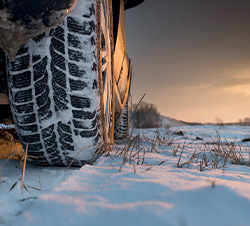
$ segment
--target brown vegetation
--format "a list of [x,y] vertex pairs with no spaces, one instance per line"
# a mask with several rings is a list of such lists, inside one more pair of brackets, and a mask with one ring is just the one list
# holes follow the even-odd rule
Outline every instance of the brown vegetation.
[[[21,144],[15,137],[14,129],[8,131],[8,130],[1,129],[0,132],[0,159],[6,159],[10,156],[12,155],[11,159],[15,159],[18,160],[22,159],[23,155],[24,155],[24,151]],[[13,154],[14,153],[15,153],[14,156]]]
[[134,108],[133,113],[131,119],[132,123],[135,128],[158,128],[162,125],[162,121],[161,116],[157,109],[157,108],[154,104],[150,104],[142,101],[139,105],[137,104],[132,107]]

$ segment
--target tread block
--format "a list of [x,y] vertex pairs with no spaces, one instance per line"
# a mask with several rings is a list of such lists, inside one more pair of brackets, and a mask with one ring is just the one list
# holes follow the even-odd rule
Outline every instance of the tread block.
[[64,73],[61,71],[57,69],[56,68],[54,63],[53,62],[52,60],[51,65],[51,70],[53,78],[57,84],[63,87],[66,87],[66,77],[65,73]]
[[86,71],[82,69],[79,68],[76,64],[70,63],[68,64],[69,68],[69,71],[72,76],[79,77],[84,77],[86,75]]
[[[68,164],[70,164],[72,162],[72,165],[74,165],[74,166],[78,166],[79,164],[78,161],[71,157],[66,156],[65,159]],[[73,162],[72,162],[73,161]]]
[[53,47],[54,46],[50,45],[50,53],[54,63],[56,66],[63,70],[66,70],[65,61],[65,60],[64,56],[61,55],[55,52]]
[[32,63],[34,63],[40,60],[41,58],[41,56],[39,55],[32,55]]
[[58,125],[58,127],[62,129],[62,130],[68,132],[66,133],[71,133],[71,126],[69,125],[67,125],[61,122],[59,122]]
[[52,135],[52,136],[46,139],[44,139],[44,143],[46,148],[53,146],[56,142],[56,136],[54,132]]
[[38,114],[39,118],[44,118],[47,114],[48,116],[48,112],[50,111],[51,100],[49,98],[45,105],[39,108],[38,110]]
[[46,159],[46,161],[42,161],[35,159],[33,160],[32,158],[32,163],[35,165],[44,166],[46,166],[50,165]]
[[73,140],[71,135],[67,133],[64,133],[64,132],[59,126],[57,130],[58,132],[58,133],[63,140],[70,143],[73,143]]
[[92,137],[96,136],[97,132],[97,129],[93,129],[95,130],[81,131],[80,133],[81,137],[89,138]]
[[75,128],[80,129],[93,129],[95,126],[97,122],[95,118],[91,123],[91,127],[85,125],[87,124],[83,121],[80,121],[73,119],[73,123]]
[[87,86],[86,82],[77,80],[69,79],[70,86],[71,90],[82,90],[87,87]]
[[92,86],[94,90],[98,89],[98,83],[96,79],[94,79],[93,84]]
[[59,166],[63,164],[63,163],[62,159],[58,156],[57,158],[51,159],[51,163],[54,165],[58,165]]
[[30,103],[26,104],[18,105],[13,105],[14,110],[18,113],[21,114],[29,113],[34,111],[33,104],[34,103]]
[[[61,26],[57,26],[57,27],[53,29],[53,36],[62,41],[63,43],[65,41],[64,36],[64,30]],[[61,24],[64,25],[64,22]]]
[[70,34],[68,34],[68,42],[69,46],[76,48],[77,48],[81,49],[81,45],[82,46],[80,41],[78,37],[74,35]]
[[50,153],[54,153],[58,155],[59,155],[59,151],[57,149],[58,147],[56,143],[52,146],[47,148],[46,149],[47,153],[52,154]]
[[73,18],[69,16],[68,15],[67,20],[68,29],[71,33],[72,32],[84,35],[90,35],[94,30],[95,32],[95,25],[94,21],[84,21],[84,22],[80,24]]
[[95,46],[96,44],[96,40],[94,36],[92,36],[90,40],[92,46]]
[[85,97],[74,96],[70,96],[72,106],[76,108],[81,108],[79,109],[85,108],[89,108],[91,106],[90,99]]
[[79,136],[80,130],[74,129],[74,134],[77,136]]
[[93,119],[96,115],[96,111],[92,112],[85,111],[79,110],[74,110],[72,111],[73,115],[73,118],[82,119]]
[[73,61],[80,62],[85,62],[87,61],[85,56],[84,56],[83,52],[77,51],[70,49],[68,49],[69,59]]
[[10,76],[12,77],[12,84],[14,87],[15,88],[22,88],[29,87],[31,84],[31,72],[29,71],[28,71],[15,75]]
[[43,139],[50,137],[54,132],[53,133],[54,129],[54,124],[53,124],[48,127],[42,130],[42,135]]
[[54,48],[54,49],[63,54],[65,54],[65,50],[64,43],[54,38],[52,38],[51,41],[51,43]]
[[[27,124],[36,123],[36,114],[34,113],[30,114],[26,114],[19,118],[20,117],[16,117],[17,123],[22,124]],[[15,110],[15,107],[14,108]]]
[[17,55],[21,55],[28,52],[28,48],[29,49],[27,45],[26,44],[24,45],[18,50],[16,55],[19,56]]
[[36,157],[43,157],[44,155],[44,153],[42,152],[34,151],[32,150],[28,150],[28,155]]
[[68,100],[66,99],[67,97],[66,89],[65,89],[61,87],[56,84],[55,80],[52,80],[52,85],[54,93],[52,94],[55,95],[59,99],[66,103],[68,103]]
[[121,117],[119,122],[115,124],[114,133],[114,138],[117,139],[126,139],[128,137],[129,133],[129,120],[128,103],[126,103],[123,114],[122,113],[122,117]]
[[68,104],[62,101],[62,100],[55,96],[53,96],[53,98],[55,105],[55,109],[56,113],[58,111],[63,111],[68,109],[67,105]]
[[[49,153],[47,152],[50,159],[53,160],[51,159],[59,158],[61,162],[61,157],[58,155],[60,154],[59,151],[56,150],[56,151]],[[45,150],[47,151],[47,149]]]
[[[33,66],[34,80],[35,81],[36,81],[44,76],[45,70],[46,72],[46,68],[48,61],[48,59],[46,55],[44,58]],[[33,58],[35,57],[33,54]],[[39,58],[41,57],[39,56],[38,56]]]
[[38,128],[39,127],[35,124],[31,125],[18,125],[18,127],[20,130],[27,131],[34,133],[37,132]]
[[52,117],[52,115],[53,115],[51,110],[49,110],[49,111],[44,114],[46,115],[43,115],[40,119],[41,121],[46,120]]
[[74,151],[74,146],[66,142],[61,138],[59,140],[62,145],[62,146],[64,149],[65,150]]
[[97,72],[97,64],[94,62],[91,69],[92,71]]
[[14,102],[19,103],[30,102],[33,98],[32,93],[32,89],[27,89],[29,90],[18,91],[20,92],[13,93],[13,98]]
[[43,147],[41,143],[35,143],[33,144],[29,144],[28,148],[30,149],[28,150],[36,151],[41,150]]
[[30,135],[20,135],[21,140],[26,143],[39,143],[40,141],[40,135],[38,134],[34,134]]
[[27,55],[17,58],[16,59],[14,62],[10,62],[10,70],[13,71],[18,71],[25,70],[29,68],[30,55],[29,54],[25,54]]
[[48,98],[49,93],[49,89],[47,85],[44,92],[45,93],[43,93],[36,98],[36,103],[38,106],[38,107],[42,106],[47,102],[49,97]]
[[85,124],[84,122],[75,120],[76,119],[73,119],[73,123],[75,128],[80,129],[89,129]]
[[44,92],[45,88],[46,89],[48,81],[48,75],[47,71],[46,71],[43,77],[43,78],[36,82],[35,83],[35,95],[37,96]]
[[48,165],[47,158],[43,156],[39,156],[38,158],[39,162],[39,166],[41,163],[42,161],[43,163]]

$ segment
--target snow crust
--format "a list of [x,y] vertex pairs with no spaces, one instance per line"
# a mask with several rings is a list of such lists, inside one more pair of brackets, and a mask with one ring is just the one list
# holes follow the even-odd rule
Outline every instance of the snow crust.
[[14,128],[16,127],[12,124],[8,125],[4,124],[0,124],[0,129],[9,129]]
[[[115,154],[124,148],[126,143],[116,144],[111,156],[102,156],[92,166],[86,165],[78,169],[71,168],[65,174],[65,168],[47,168],[28,165],[25,183],[39,187],[38,178],[39,175],[42,187],[41,191],[29,189],[29,192],[21,193],[18,187],[9,192],[9,188],[20,175],[16,167],[17,163],[11,160],[2,171],[2,184],[0,188],[0,224],[5,225],[102,225],[107,226],[116,225],[159,225],[222,226],[249,225],[250,219],[250,168],[246,165],[235,165],[228,163],[224,169],[216,169],[200,171],[198,165],[192,164],[188,167],[177,168],[177,162],[180,154],[173,156],[173,149],[177,143],[182,144],[192,141],[198,136],[203,139],[210,137],[215,140],[218,138],[218,133],[226,139],[238,142],[250,135],[250,127],[226,127],[202,126],[193,127],[189,126],[171,128],[172,132],[182,131],[184,136],[176,137],[172,146],[158,145],[153,146],[158,151],[152,151],[152,143],[148,139],[155,137],[156,129],[135,131],[135,136],[139,134],[144,137],[141,143],[141,147],[145,148],[144,163],[140,160],[138,166],[135,158],[123,165],[120,172],[122,157]],[[191,146],[183,151],[183,161],[193,152],[195,147]],[[204,142],[197,139],[198,143]],[[1,166],[4,161],[0,160]],[[160,133],[164,133],[163,128]]]

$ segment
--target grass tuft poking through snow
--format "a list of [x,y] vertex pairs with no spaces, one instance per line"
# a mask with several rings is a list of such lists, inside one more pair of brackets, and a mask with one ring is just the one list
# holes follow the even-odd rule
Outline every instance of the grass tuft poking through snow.
[[243,142],[229,141],[225,138],[222,138],[216,129],[216,137],[212,137],[205,134],[203,138],[197,137],[194,139],[189,139],[183,136],[181,137],[174,136],[180,133],[172,132],[167,128],[162,129],[146,130],[135,130],[134,135],[130,136],[123,148],[116,151],[116,156],[122,156],[123,158],[119,171],[122,171],[122,166],[126,163],[140,165],[145,165],[145,157],[146,153],[156,153],[165,152],[166,148],[172,151],[172,155],[177,158],[176,166],[179,168],[188,168],[192,165],[197,167],[200,171],[216,169],[220,169],[225,170],[228,164],[245,165],[249,167],[250,165],[250,147]]

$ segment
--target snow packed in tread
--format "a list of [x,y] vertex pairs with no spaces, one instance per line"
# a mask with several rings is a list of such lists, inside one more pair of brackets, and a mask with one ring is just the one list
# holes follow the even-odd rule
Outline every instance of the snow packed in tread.
[[14,116],[18,131],[24,147],[29,144],[28,154],[39,158],[33,160],[35,164],[46,165],[50,164],[55,165],[65,165],[70,164],[72,160],[74,165],[78,166],[91,161],[91,155],[94,156],[96,151],[95,147],[90,150],[92,154],[88,151],[87,158],[82,152],[77,159],[73,160],[82,147],[97,145],[101,142],[99,108],[98,85],[96,57],[97,52],[96,48],[95,19],[95,0],[79,0],[74,10],[65,18],[64,22],[60,24],[49,32],[44,33],[29,41],[18,51],[16,60],[13,63],[9,62],[9,79]]

